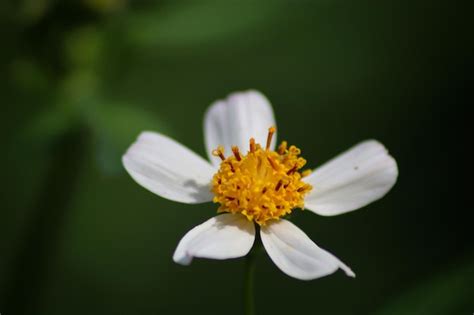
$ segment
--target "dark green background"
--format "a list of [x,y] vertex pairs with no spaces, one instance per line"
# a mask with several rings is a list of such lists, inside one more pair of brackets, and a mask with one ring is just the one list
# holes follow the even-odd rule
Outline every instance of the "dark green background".
[[0,3],[0,68],[1,136],[0,289],[0,314],[5,315],[30,314],[242,314],[243,259],[216,261],[196,259],[189,268],[172,263],[172,254],[180,238],[191,228],[215,214],[216,206],[209,204],[196,206],[179,204],[157,197],[136,184],[123,170],[119,158],[142,129],[154,130],[168,134],[203,155],[202,116],[209,103],[233,91],[254,88],[264,92],[274,105],[280,138],[300,146],[310,165],[315,167],[361,140],[374,137],[384,143],[398,162],[400,173],[398,183],[385,198],[359,211],[327,219],[302,211],[292,218],[318,245],[330,250],[353,268],[358,278],[346,278],[342,272],[310,282],[297,281],[281,273],[265,254],[258,259],[256,286],[258,314],[341,314],[380,315],[419,314],[423,315],[470,314],[474,311],[474,258],[472,208],[472,141],[467,111],[472,91],[467,83],[472,76],[472,10],[461,2],[405,1],[162,1],[86,0],[81,1],[25,0]]

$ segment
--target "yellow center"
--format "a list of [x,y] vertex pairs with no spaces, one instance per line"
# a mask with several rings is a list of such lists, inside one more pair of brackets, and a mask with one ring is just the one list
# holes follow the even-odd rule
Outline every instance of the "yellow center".
[[233,155],[225,158],[222,146],[213,151],[213,155],[220,157],[222,160],[219,171],[214,175],[212,183],[212,191],[215,195],[213,201],[220,204],[218,212],[240,213],[246,216],[249,221],[253,220],[260,225],[264,225],[268,220],[277,219],[292,212],[292,208],[304,208],[304,197],[313,187],[301,181],[302,177],[309,175],[310,171],[299,172],[301,168],[306,164],[306,160],[300,157],[301,150],[294,146],[287,148],[287,144],[284,140],[276,152],[269,149],[272,137],[276,130],[273,126],[269,131],[265,150],[260,144],[256,144],[254,138],[250,139],[250,148],[246,156],[240,154],[238,147],[232,147]]

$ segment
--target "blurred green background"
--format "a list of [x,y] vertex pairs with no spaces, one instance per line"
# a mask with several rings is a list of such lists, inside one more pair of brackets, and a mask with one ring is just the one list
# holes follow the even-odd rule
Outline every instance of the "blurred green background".
[[398,162],[401,175],[395,188],[383,199],[360,210],[338,217],[327,218],[300,211],[293,220],[317,243],[337,255],[355,270],[357,279],[346,278],[342,273],[309,282],[296,281],[280,272],[265,254],[259,257],[256,278],[257,310],[259,314],[353,314],[367,315],[416,314],[471,314],[474,310],[474,236],[471,217],[472,165],[470,126],[466,109],[471,105],[473,62],[471,10],[461,2],[403,1],[302,1],[231,1],[24,0],[0,2],[0,83],[2,155],[0,231],[0,314],[242,314],[243,258],[224,262],[196,259],[189,268],[172,263],[172,254],[179,240],[189,229],[215,214],[216,206],[209,204],[194,206],[174,203],[156,196],[136,184],[121,167],[120,157],[142,129],[164,132],[203,155],[202,116],[209,103],[234,91],[252,88],[262,91],[272,101],[278,122],[280,140],[285,139],[301,147],[311,166],[316,166],[361,140],[374,137],[384,143]]

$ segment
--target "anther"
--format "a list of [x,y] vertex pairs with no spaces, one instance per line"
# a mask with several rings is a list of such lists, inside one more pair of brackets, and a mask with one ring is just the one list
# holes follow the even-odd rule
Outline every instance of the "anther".
[[279,180],[279,181],[276,186],[275,189],[275,191],[277,191],[281,188],[282,184],[282,180]]
[[293,145],[291,146],[290,146],[289,150],[291,154],[296,155],[296,156],[301,154],[301,150],[295,146]]
[[239,149],[237,146],[233,146],[232,149],[232,151],[235,157],[238,161],[241,161],[242,159],[240,154]]
[[308,169],[308,170],[303,171],[301,174],[302,178],[309,176],[312,172],[312,171]]
[[285,154],[285,153],[287,149],[287,142],[285,141],[283,141],[280,145],[278,149],[278,153],[281,155]]
[[287,173],[287,175],[291,175],[292,174],[297,170],[298,166],[296,165],[294,165]]
[[274,170],[277,171],[277,169],[278,171],[277,166],[275,162],[271,157],[267,157],[267,159],[271,165]]
[[250,152],[254,152],[256,151],[256,147],[255,140],[256,139],[252,138],[250,140]]
[[221,158],[222,161],[226,160],[225,159],[224,152],[224,148],[222,146],[218,146],[218,148],[212,151],[212,155],[217,157]]
[[273,136],[276,131],[276,128],[273,126],[269,128],[268,133],[266,146],[266,150],[269,150],[272,139]]

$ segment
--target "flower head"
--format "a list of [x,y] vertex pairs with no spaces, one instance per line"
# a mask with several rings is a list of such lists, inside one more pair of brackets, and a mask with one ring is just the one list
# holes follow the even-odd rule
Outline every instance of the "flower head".
[[257,224],[264,247],[275,264],[285,273],[293,277],[304,280],[315,279],[332,273],[341,268],[348,276],[355,276],[349,267],[327,251],[319,247],[303,232],[284,217],[297,208],[305,208],[315,213],[326,216],[337,215],[360,208],[384,196],[396,182],[398,171],[396,163],[381,143],[374,140],[362,142],[313,171],[305,170],[306,160],[300,156],[302,151],[284,141],[276,148],[276,126],[271,105],[261,93],[254,91],[233,93],[225,100],[218,101],[211,105],[205,116],[204,124],[205,140],[210,163],[177,142],[161,134],[144,131],[123,157],[123,163],[128,172],[140,185],[165,198],[182,203],[199,203],[212,201],[219,204],[218,212],[222,213],[191,229],[180,241],[173,257],[174,261],[183,265],[190,264],[194,257],[226,259],[244,256],[250,251],[254,242]]
[[300,170],[307,162],[299,156],[300,150],[292,145],[288,150],[286,142],[282,143],[277,152],[270,150],[271,139],[276,130],[276,127],[270,127],[265,148],[255,143],[255,139],[251,138],[249,142],[249,152],[245,155],[241,154],[238,147],[232,146],[233,155],[225,159],[222,146],[215,150],[213,154],[220,157],[222,162],[218,171],[214,176],[212,183],[213,201],[220,204],[219,212],[239,213],[261,225],[265,225],[267,221],[274,220],[291,213],[294,208],[304,208],[304,196],[311,190],[312,186],[302,181],[302,174]]

